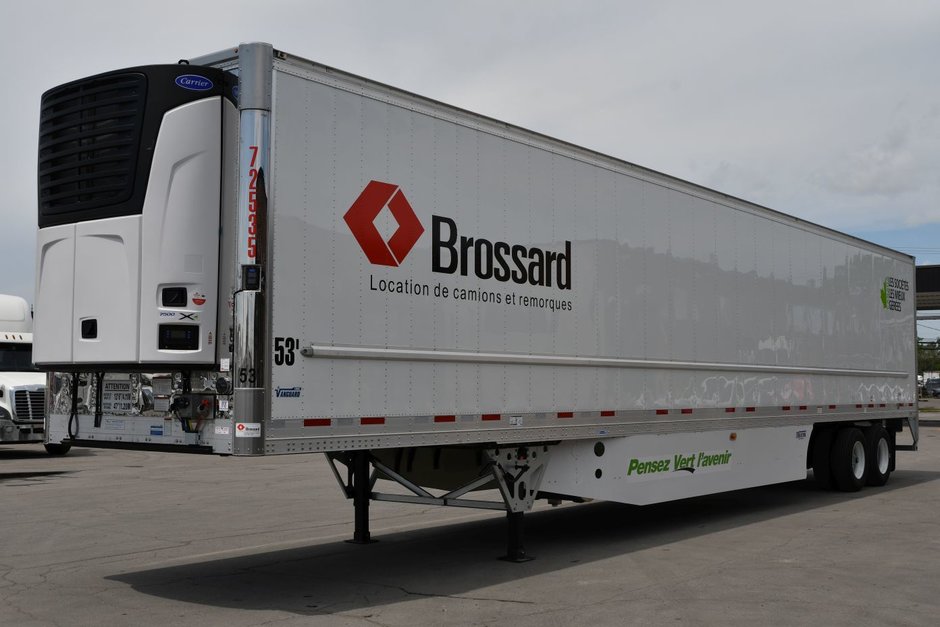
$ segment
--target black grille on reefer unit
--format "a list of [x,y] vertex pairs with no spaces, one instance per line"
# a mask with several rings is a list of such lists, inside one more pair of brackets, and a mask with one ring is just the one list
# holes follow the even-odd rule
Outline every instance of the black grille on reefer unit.
[[38,173],[39,179],[39,214],[46,217],[85,211],[126,201],[133,195],[136,165],[144,117],[147,79],[143,73],[126,73],[74,82],[49,91],[43,97],[41,106]]
[[44,391],[40,390],[31,391],[25,390],[16,390],[14,394],[14,408],[17,421],[39,421],[44,419],[45,400]]

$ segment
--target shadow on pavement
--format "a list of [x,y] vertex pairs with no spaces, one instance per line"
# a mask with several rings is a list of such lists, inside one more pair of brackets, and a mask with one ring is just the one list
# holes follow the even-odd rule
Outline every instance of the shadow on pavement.
[[41,444],[9,445],[0,444],[0,465],[9,460],[38,459],[62,460],[77,457],[86,457],[93,456],[96,454],[95,449],[74,447],[64,456],[51,455],[47,453]]
[[70,471],[56,471],[40,471],[8,472],[0,472],[0,483],[5,481],[31,479],[40,479],[45,477],[69,474]]
[[448,597],[522,604],[531,603],[522,595],[486,593],[486,587],[564,569],[572,565],[601,560],[846,501],[876,497],[885,490],[895,490],[940,479],[940,472],[898,471],[887,486],[849,494],[820,491],[808,480],[642,507],[600,502],[526,514],[526,547],[537,559],[520,565],[496,560],[504,552],[505,524],[501,518],[460,523],[377,536],[379,543],[361,546],[337,542],[114,575],[107,579],[122,582],[144,594],[190,603],[237,609],[274,610],[306,615],[329,614],[396,603],[422,597]]

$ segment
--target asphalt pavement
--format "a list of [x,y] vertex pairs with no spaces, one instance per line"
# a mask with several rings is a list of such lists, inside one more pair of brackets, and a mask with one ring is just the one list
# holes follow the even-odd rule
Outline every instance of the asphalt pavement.
[[887,486],[849,494],[819,491],[809,480],[643,507],[598,502],[554,508],[544,505],[526,516],[526,547],[537,559],[521,564],[499,561],[506,538],[502,513],[376,502],[371,507],[375,545],[349,545],[353,513],[321,455],[234,458],[132,451],[76,449],[63,458],[48,457],[39,444],[0,449],[0,625],[223,625],[562,625],[937,625],[940,612],[940,427],[923,427],[920,452],[899,453],[897,469]]

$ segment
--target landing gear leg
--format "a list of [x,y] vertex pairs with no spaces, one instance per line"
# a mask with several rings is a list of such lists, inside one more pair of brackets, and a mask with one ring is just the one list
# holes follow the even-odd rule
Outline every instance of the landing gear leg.
[[523,528],[524,513],[533,507],[549,456],[547,446],[541,447],[519,447],[515,449],[493,450],[488,453],[493,463],[492,471],[506,506],[507,514],[507,554],[499,559],[518,563],[535,559],[526,553],[523,542],[524,533]]
[[351,465],[352,483],[352,495],[354,507],[354,537],[349,542],[355,544],[369,544],[375,542],[371,537],[369,527],[369,511],[371,484],[369,469],[369,451],[362,450],[353,452]]
[[517,512],[507,511],[507,554],[499,559],[515,563],[520,563],[533,560],[534,558],[526,553],[523,543],[524,533],[523,526],[524,516],[524,512]]

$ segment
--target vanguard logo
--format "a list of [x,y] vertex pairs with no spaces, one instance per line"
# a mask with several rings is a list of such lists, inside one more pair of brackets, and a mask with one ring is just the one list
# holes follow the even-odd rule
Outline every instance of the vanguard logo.
[[275,394],[277,398],[299,398],[301,394],[302,387],[279,387],[275,389]]
[[[369,183],[343,217],[353,235],[372,264],[398,267],[424,232],[424,229],[404,195],[397,185],[372,180]],[[375,219],[386,205],[398,224],[398,228],[386,243],[374,224]]]

